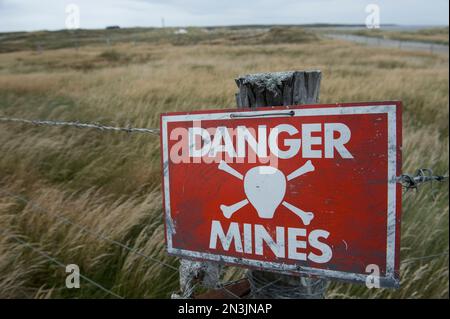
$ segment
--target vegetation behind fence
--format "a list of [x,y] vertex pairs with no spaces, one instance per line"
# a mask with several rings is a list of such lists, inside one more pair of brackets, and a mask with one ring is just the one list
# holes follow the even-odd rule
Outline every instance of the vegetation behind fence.
[[[400,99],[404,105],[404,172],[412,172],[419,167],[431,167],[438,174],[448,174],[448,56],[422,52],[410,52],[393,49],[373,48],[327,39],[303,42],[299,39],[246,46],[245,40],[228,46],[230,40],[221,40],[212,46],[196,41],[180,46],[169,43],[103,43],[58,49],[28,50],[0,54],[0,115],[33,119],[56,119],[68,121],[97,122],[113,126],[158,127],[159,113],[167,111],[185,111],[198,109],[234,107],[235,76],[248,73],[297,69],[320,69],[323,73],[321,103]],[[8,297],[109,297],[108,293],[82,279],[81,288],[69,290],[64,285],[66,272],[41,255],[13,240],[14,236],[66,264],[75,263],[80,265],[81,273],[122,297],[167,297],[178,288],[178,273],[166,265],[177,266],[177,261],[165,254],[160,183],[159,139],[146,134],[106,133],[99,131],[3,124],[0,128],[0,190],[21,195],[26,201],[10,196],[0,196],[0,228],[8,233],[0,237],[0,296]],[[381,290],[334,282],[327,297],[377,297],[448,298],[448,194],[448,183],[440,185],[424,185],[418,192],[408,191],[403,202],[401,288],[397,290]],[[107,241],[88,234],[56,217],[60,215],[163,262],[157,263]],[[240,277],[241,269],[229,268],[223,281]],[[232,31],[226,36],[232,38],[241,34]],[[429,259],[414,259],[430,255],[439,255]],[[44,209],[39,212],[30,201]]]

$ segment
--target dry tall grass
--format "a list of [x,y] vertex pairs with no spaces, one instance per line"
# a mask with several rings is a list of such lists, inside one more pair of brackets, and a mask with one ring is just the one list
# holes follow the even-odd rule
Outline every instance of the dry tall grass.
[[444,27],[442,28],[435,28],[425,29],[414,31],[409,32],[403,31],[384,31],[379,29],[363,30],[359,30],[351,33],[357,35],[376,37],[379,37],[396,40],[407,41],[413,41],[426,42],[440,44],[449,44],[449,27]]
[[[144,44],[93,45],[74,49],[45,50],[41,53],[25,51],[0,54],[0,115],[28,118],[74,120],[141,127],[158,127],[158,114],[167,111],[233,107],[235,87],[233,79],[240,74],[270,71],[317,69],[323,70],[321,102],[342,102],[399,99],[404,101],[404,171],[411,172],[420,167],[431,167],[438,173],[448,174],[448,57],[426,53],[369,48],[342,42],[324,40],[316,43],[251,45],[237,44],[196,45]],[[160,186],[159,140],[153,136],[110,133],[64,128],[33,127],[21,125],[0,124],[0,229],[4,232],[0,238],[0,296],[8,298],[109,297],[106,293],[83,281],[81,289],[65,289],[65,271],[14,241],[11,236],[18,236],[66,264],[74,263],[80,266],[82,273],[125,297],[165,297],[178,288],[176,272],[93,236],[63,221],[63,216],[174,266],[178,261],[166,256],[164,248]],[[407,260],[415,257],[437,254],[448,251],[448,183],[405,195],[402,231],[402,269],[401,288],[397,290],[369,290],[363,286],[335,283],[329,288],[328,297],[448,298],[448,255],[424,260]],[[42,209],[6,194],[1,191],[18,194],[37,203]],[[226,275],[227,279],[240,275],[240,270],[233,268]]]

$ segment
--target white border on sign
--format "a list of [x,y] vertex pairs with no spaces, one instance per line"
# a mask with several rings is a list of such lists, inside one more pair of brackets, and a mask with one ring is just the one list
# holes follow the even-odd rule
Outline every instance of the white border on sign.
[[[205,259],[227,263],[267,269],[287,273],[305,273],[313,275],[331,277],[339,279],[364,282],[369,274],[360,274],[309,267],[304,267],[297,265],[263,261],[255,259],[242,258],[173,248],[172,239],[172,234],[177,233],[171,217],[170,206],[169,169],[169,157],[167,127],[167,123],[172,122],[220,120],[233,120],[230,115],[235,114],[245,115],[248,119],[253,115],[257,117],[263,115],[267,118],[284,117],[279,110],[224,112],[200,114],[162,115],[162,132],[164,189],[166,233],[168,252],[172,254],[197,259]],[[396,115],[397,107],[394,103],[390,105],[358,106],[332,107],[322,108],[288,109],[295,112],[294,116],[304,117],[309,116],[344,115],[381,114],[387,114],[388,130],[388,172],[387,176],[388,184],[387,237],[385,277],[381,275],[380,279],[385,279],[392,285],[396,283],[395,274],[396,209],[397,147],[397,132]]]

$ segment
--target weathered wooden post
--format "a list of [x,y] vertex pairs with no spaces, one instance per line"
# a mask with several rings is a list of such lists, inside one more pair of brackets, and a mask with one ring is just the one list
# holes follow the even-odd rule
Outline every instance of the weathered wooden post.
[[[290,72],[284,72],[253,74],[240,77],[235,81],[240,91],[236,94],[237,108],[243,108],[296,105],[307,104],[313,104],[319,102],[319,94],[321,78],[321,71],[292,71]],[[327,281],[319,278],[302,277],[278,274],[264,271],[249,270],[247,274],[252,290],[252,294],[254,298],[287,298],[310,299],[323,298],[326,287]]]
[[179,272],[180,292],[179,294],[175,293],[170,297],[173,299],[188,299],[194,297],[197,284],[200,284],[206,288],[214,289],[219,285],[221,270],[222,272],[222,265],[214,262],[204,261],[194,261],[186,259],[181,259],[180,262]]

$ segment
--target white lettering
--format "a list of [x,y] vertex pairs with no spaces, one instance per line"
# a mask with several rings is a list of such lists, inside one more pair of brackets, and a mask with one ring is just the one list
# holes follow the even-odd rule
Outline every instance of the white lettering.
[[[276,258],[287,258],[293,260],[307,261],[308,260],[322,264],[330,261],[333,255],[331,247],[323,240],[329,238],[330,232],[321,229],[313,230],[308,234],[307,229],[295,228],[285,228],[278,225],[275,230],[275,238],[273,238],[269,230],[262,225],[256,224],[254,225],[246,223],[242,225],[243,231],[241,233],[241,225],[235,222],[231,222],[226,233],[225,232],[220,221],[214,220],[212,222],[209,249],[217,249],[218,238],[224,250],[229,251],[233,242],[235,253],[254,254],[262,256],[267,256],[267,246]],[[308,250],[313,249],[318,250],[322,254],[317,254]],[[284,241],[287,234],[287,242]]]
[[[334,150],[335,148],[342,158],[353,158],[352,154],[350,153],[344,145],[350,141],[351,136],[351,132],[349,128],[345,124],[339,123],[326,123],[325,126],[325,158],[334,158]],[[335,131],[339,133],[339,137],[335,140],[334,136]]]
[[288,159],[294,157],[298,153],[300,148],[301,140],[297,139],[284,139],[284,146],[289,146],[288,150],[284,151],[280,150],[278,146],[278,138],[281,132],[287,132],[290,136],[294,135],[298,133],[297,129],[291,125],[285,124],[281,124],[272,129],[269,135],[269,146],[272,153],[279,158],[284,159]]
[[317,249],[321,251],[322,253],[321,255],[317,255],[311,252],[308,256],[308,259],[316,263],[326,263],[331,260],[332,256],[332,251],[330,247],[330,246],[319,241],[319,238],[322,238],[327,239],[330,233],[324,230],[313,230],[309,235],[309,243],[312,247]]
[[231,158],[236,157],[236,154],[234,149],[232,140],[226,127],[218,127],[214,136],[214,137],[209,154],[209,156],[215,158],[219,152],[220,153],[225,152]]
[[[323,125],[319,123],[304,123],[299,129],[289,124],[281,124],[269,130],[266,125],[258,125],[257,130],[243,126],[239,126],[234,129],[222,126],[215,128],[206,129],[199,127],[190,127],[188,134],[188,155],[192,158],[203,158],[207,163],[207,159],[217,160],[218,155],[225,155],[227,159],[237,158],[250,160],[251,156],[256,156],[260,159],[267,159],[269,150],[276,158],[289,159],[299,155],[304,159],[321,158],[334,158],[338,156],[345,159],[352,159],[353,157],[347,146],[351,139],[351,129],[343,123],[327,123]],[[185,163],[183,154],[187,154],[182,145],[187,143],[182,132],[171,133],[171,140],[178,140],[171,147],[171,153],[177,158],[173,161]]]
[[[191,157],[203,157],[209,152],[211,144],[211,139],[210,135],[207,130],[199,127],[190,127],[189,130],[189,153]],[[199,147],[197,145],[197,141],[203,141],[203,146],[201,142]]]
[[306,230],[304,229],[290,228],[288,230],[288,258],[290,259],[306,261],[306,254],[304,253],[300,253],[299,254],[298,249],[306,249],[307,246],[305,241],[302,241],[298,240],[298,237],[306,237]]
[[234,248],[236,252],[243,252],[242,243],[238,223],[232,222],[229,227],[228,231],[226,235],[223,230],[220,221],[213,220],[212,223],[211,231],[209,249],[216,249],[217,243],[217,238],[219,238],[221,242],[222,246],[225,251],[230,250],[231,242],[234,241]]
[[312,147],[313,146],[322,144],[322,138],[318,136],[312,136],[312,133],[321,132],[321,124],[316,123],[312,124],[302,124],[302,139],[303,143],[302,150],[302,154],[303,158],[322,158],[322,150],[313,150]]
[[267,231],[262,225],[255,225],[255,254],[260,255],[264,255],[263,242],[265,242],[269,247],[275,255],[276,257],[281,258],[285,258],[284,235],[284,227],[276,227],[276,243]]
[[264,125],[260,125],[258,128],[258,142],[256,139],[245,126],[237,126],[237,157],[245,157],[247,152],[246,151],[246,141],[250,148],[255,151],[258,156],[262,158],[267,157],[267,138],[266,140],[267,132],[267,127]]

